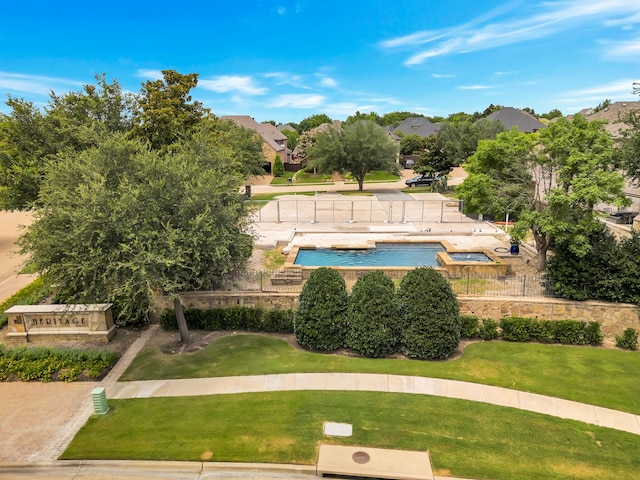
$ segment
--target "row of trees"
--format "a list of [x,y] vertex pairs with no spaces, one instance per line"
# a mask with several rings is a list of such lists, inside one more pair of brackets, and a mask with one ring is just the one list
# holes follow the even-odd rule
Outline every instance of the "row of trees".
[[146,322],[154,292],[173,295],[183,338],[188,339],[178,294],[184,290],[212,289],[224,274],[243,265],[252,253],[253,239],[246,204],[239,192],[246,177],[263,170],[262,141],[251,131],[215,117],[198,102],[192,102],[189,92],[197,83],[197,74],[183,75],[167,69],[161,80],[145,82],[139,95],[124,94],[116,81],[108,85],[103,75],[95,86],[61,96],[53,94],[43,113],[27,102],[10,98],[11,114],[0,119],[0,200],[2,208],[34,208],[34,221],[19,242],[39,272],[44,272],[55,287],[57,301],[67,303],[112,302],[118,324]]
[[300,345],[314,350],[331,351],[346,347],[365,357],[383,357],[399,352],[411,358],[426,359],[445,359],[453,353],[459,344],[461,327],[459,308],[456,297],[447,281],[435,269],[422,267],[411,271],[401,280],[398,290],[390,278],[381,271],[368,272],[359,278],[348,296],[344,280],[336,270],[324,267],[314,271],[304,286],[299,299],[299,307],[295,313],[294,332]]

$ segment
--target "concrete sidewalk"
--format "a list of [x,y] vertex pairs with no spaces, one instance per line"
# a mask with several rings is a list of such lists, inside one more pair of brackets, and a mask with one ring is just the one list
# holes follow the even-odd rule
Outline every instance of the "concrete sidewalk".
[[376,391],[439,396],[481,402],[524,410],[587,423],[640,435],[640,416],[577,402],[509,389],[467,382],[430,378],[381,374],[335,373],[300,373],[271,375],[125,382],[119,382],[107,390],[107,397],[116,399],[185,396],[302,390]]

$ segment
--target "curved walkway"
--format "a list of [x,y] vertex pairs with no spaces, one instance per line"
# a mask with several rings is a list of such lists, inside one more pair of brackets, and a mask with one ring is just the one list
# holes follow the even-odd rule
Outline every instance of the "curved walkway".
[[640,435],[640,416],[610,409],[552,397],[503,388],[473,383],[432,378],[379,374],[337,373],[300,373],[250,376],[119,382],[106,391],[108,397],[116,399],[207,395],[300,390],[326,390],[390,392],[412,394],[430,395],[475,401],[524,410],[587,423]]

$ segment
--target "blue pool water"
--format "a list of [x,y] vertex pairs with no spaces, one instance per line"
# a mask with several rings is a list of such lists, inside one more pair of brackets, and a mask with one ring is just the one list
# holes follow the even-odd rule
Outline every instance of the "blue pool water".
[[483,253],[479,252],[459,252],[457,253],[448,253],[451,259],[456,262],[492,262],[492,259],[487,256]]
[[429,266],[437,266],[436,252],[446,251],[441,243],[402,244],[398,243],[379,243],[375,248],[359,250],[329,249],[300,249],[294,263],[303,266],[342,266],[347,267],[351,266],[360,267],[389,267],[402,266],[406,267]]

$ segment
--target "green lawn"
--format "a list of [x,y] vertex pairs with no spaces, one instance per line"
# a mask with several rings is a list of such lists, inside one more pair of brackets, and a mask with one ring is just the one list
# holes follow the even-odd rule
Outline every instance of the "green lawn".
[[501,342],[481,342],[468,346],[460,358],[445,362],[435,362],[399,359],[369,359],[311,353],[295,349],[283,340],[264,335],[237,335],[223,337],[197,353],[168,356],[152,346],[144,347],[120,380],[167,379],[286,373],[323,372],[353,372],[410,375],[461,380],[527,391],[602,406],[640,415],[640,384],[637,380],[637,373],[640,369],[640,354],[636,352],[603,349],[599,348]]
[[296,172],[289,172],[285,171],[283,176],[281,177],[274,177],[270,183],[270,185],[287,185],[288,183],[288,179],[293,177],[294,176]]
[[[437,397],[371,392],[320,392],[298,391],[211,396],[116,400],[109,400],[111,411],[105,416],[92,416],[76,436],[61,459],[138,459],[315,464],[319,442],[429,451],[436,474],[497,480],[542,479],[589,479],[636,478],[640,469],[640,436],[528,412],[485,404]],[[322,436],[322,426],[325,421],[344,422],[353,424],[353,437],[343,438]]]
[[[365,174],[364,182],[394,182],[400,180],[400,176],[391,173],[386,171],[373,171]],[[346,184],[350,184],[357,183],[355,179],[349,174],[344,176]]]

